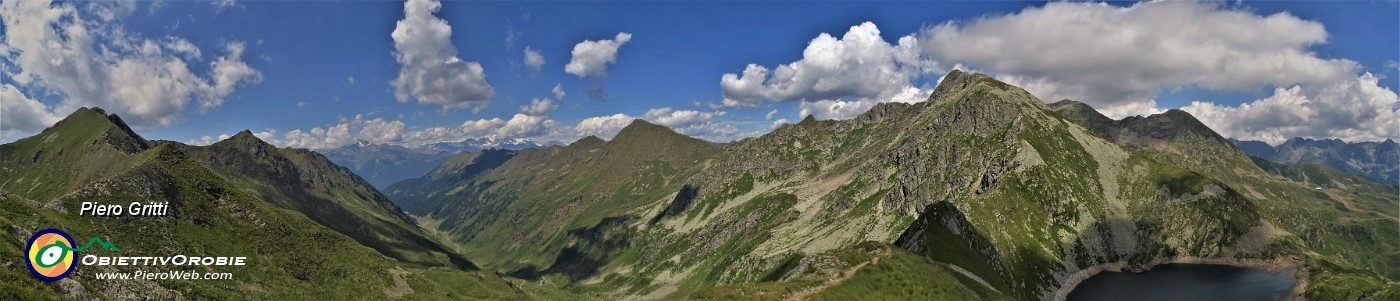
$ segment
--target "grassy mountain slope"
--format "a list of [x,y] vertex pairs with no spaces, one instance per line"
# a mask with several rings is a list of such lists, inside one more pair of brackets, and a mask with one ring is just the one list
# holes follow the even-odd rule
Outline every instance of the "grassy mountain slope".
[[248,131],[242,131],[232,137],[205,147],[179,145],[189,154],[226,178],[231,179],[266,201],[302,213],[322,225],[344,233],[359,242],[403,262],[427,266],[455,266],[468,269],[476,268],[470,262],[434,241],[407,215],[370,185],[347,169],[336,165],[318,153],[302,149],[278,148],[260,140]]
[[667,128],[637,120],[620,131],[612,141],[605,142],[595,137],[587,137],[567,146],[515,151],[494,150],[456,155],[425,177],[401,182],[390,187],[389,194],[410,212],[440,223],[438,229],[459,242],[462,251],[485,264],[499,269],[516,271],[523,276],[554,272],[585,274],[596,268],[589,263],[603,260],[604,254],[576,254],[577,234],[617,221],[607,219],[661,199],[681,187],[683,179],[698,170],[715,149],[706,142],[676,133]]
[[[114,115],[107,115],[99,109],[81,109],[40,134],[0,146],[0,224],[7,234],[0,244],[0,262],[9,267],[22,266],[24,244],[34,231],[51,227],[63,229],[79,241],[97,235],[122,248],[120,253],[94,248],[82,252],[102,256],[248,256],[248,265],[239,267],[80,266],[66,279],[49,285],[29,275],[22,267],[0,270],[0,299],[98,298],[103,299],[351,299],[530,298],[558,292],[505,278],[490,272],[472,272],[453,267],[425,267],[416,263],[391,258],[301,213],[276,204],[268,192],[248,185],[259,181],[214,171],[204,159],[193,154],[194,148],[170,142],[150,143],[134,134]],[[77,216],[82,201],[125,205],[133,201],[170,202],[168,217],[111,217]],[[97,272],[137,272],[183,271],[233,273],[232,280],[95,280]],[[420,246],[402,245],[408,251]],[[304,199],[308,202],[328,200]]]
[[1117,120],[1112,120],[1100,114],[1088,105],[1070,100],[1063,100],[1047,105],[1066,119],[1090,130],[1099,136],[1156,160],[1193,170],[1220,180],[1241,180],[1240,175],[1247,172],[1258,172],[1249,157],[1223,137],[1186,112],[1174,109],[1145,117],[1132,116]]

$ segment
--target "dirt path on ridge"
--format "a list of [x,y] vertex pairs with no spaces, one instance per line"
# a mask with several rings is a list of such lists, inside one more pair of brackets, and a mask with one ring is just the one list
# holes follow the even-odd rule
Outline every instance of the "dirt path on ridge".
[[857,271],[869,264],[877,264],[882,257],[886,257],[890,255],[891,251],[887,245],[881,249],[879,253],[868,261],[860,263],[850,268],[833,278],[829,279],[821,284],[816,286],[807,288],[803,290],[784,297],[783,301],[791,301],[804,300],[809,297],[837,285],[854,276]]

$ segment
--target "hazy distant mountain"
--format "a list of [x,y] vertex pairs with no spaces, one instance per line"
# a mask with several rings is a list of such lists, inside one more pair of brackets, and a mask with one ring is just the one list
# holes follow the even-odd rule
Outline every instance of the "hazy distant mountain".
[[383,144],[374,144],[362,141],[334,149],[320,151],[330,160],[349,169],[364,179],[376,188],[381,190],[398,181],[423,175],[452,155],[446,151],[430,153],[395,145]]
[[1362,177],[1379,183],[1393,185],[1400,184],[1400,144],[1392,140],[1359,142],[1350,143],[1337,139],[1316,140],[1303,138],[1293,138],[1277,146],[1271,146],[1264,142],[1231,140],[1236,145],[1252,156],[1263,158],[1273,162],[1303,164],[1319,164]]
[[1267,143],[1260,141],[1251,141],[1253,140],[1244,141],[1231,138],[1228,140],[1242,151],[1251,156],[1268,159],[1277,154],[1277,150],[1272,146]]
[[453,155],[462,152],[473,152],[485,149],[503,149],[514,150],[546,147],[559,144],[556,140],[543,144],[530,140],[524,139],[506,142],[499,142],[492,138],[474,139],[470,138],[462,141],[433,143],[411,148],[389,144],[378,144],[361,141],[338,148],[319,151],[337,164],[348,168],[378,189],[383,190],[392,184],[407,179],[423,176]]
[[[881,103],[855,119],[818,121],[810,117],[767,134],[718,147],[642,121],[635,121],[609,142],[590,136],[568,145],[533,150],[471,152],[454,156],[426,176],[397,183],[387,191],[390,198],[452,238],[480,264],[519,276],[628,299],[695,299],[776,298],[921,300],[930,299],[1053,299],[1064,281],[1081,269],[1117,261],[1134,267],[1155,259],[1186,256],[1229,259],[1299,258],[1311,272],[1309,298],[1345,297],[1350,291],[1381,299],[1400,288],[1400,235],[1394,228],[1395,190],[1353,176],[1284,164],[1264,168],[1185,111],[1112,121],[1083,104],[1046,105],[1025,91],[989,77],[954,70],[945,76],[926,103]],[[838,275],[849,277],[833,288],[820,287]]]

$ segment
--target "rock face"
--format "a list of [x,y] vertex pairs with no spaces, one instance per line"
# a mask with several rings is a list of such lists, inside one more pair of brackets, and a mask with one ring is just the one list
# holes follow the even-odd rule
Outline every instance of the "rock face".
[[1259,141],[1245,141],[1231,140],[1250,155],[1278,163],[1299,164],[1320,164],[1340,171],[1359,176],[1378,183],[1390,185],[1400,185],[1400,144],[1392,140],[1359,142],[1350,143],[1337,139],[1316,140],[1303,138],[1292,138],[1275,147]]
[[[486,266],[512,271],[520,277],[559,280],[605,296],[663,298],[705,296],[778,287],[801,290],[804,280],[845,268],[834,260],[867,242],[898,245],[901,252],[923,255],[937,265],[924,271],[949,271],[947,277],[976,292],[963,298],[1048,299],[1077,270],[1110,262],[1144,262],[1157,258],[1182,256],[1272,259],[1283,254],[1311,254],[1313,262],[1356,268],[1397,265],[1400,257],[1352,253],[1397,246],[1397,238],[1383,224],[1396,222],[1383,208],[1396,204],[1384,186],[1353,183],[1334,197],[1264,171],[1229,142],[1182,111],[1114,121],[1079,103],[1063,102],[1047,106],[1027,92],[984,75],[952,71],[926,101],[917,104],[881,103],[855,119],[838,121],[809,118],[759,137],[737,141],[717,149],[650,124],[634,124],[609,143],[589,137],[564,147],[514,153],[504,160],[482,160],[486,153],[458,155],[423,178],[394,185],[389,196],[416,214],[428,215]],[[1390,268],[1367,268],[1389,279],[1400,279]],[[1357,229],[1354,234],[1327,230],[1341,228]]]

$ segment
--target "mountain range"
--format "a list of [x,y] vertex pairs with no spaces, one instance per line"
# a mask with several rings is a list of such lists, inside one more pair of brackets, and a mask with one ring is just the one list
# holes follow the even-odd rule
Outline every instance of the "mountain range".
[[[143,266],[81,266],[67,279],[47,285],[19,269],[0,269],[0,299],[40,299],[61,296],[79,299],[339,299],[946,300],[1060,300],[1093,270],[1141,270],[1165,262],[1210,262],[1296,270],[1306,289],[1299,296],[1315,300],[1400,300],[1399,186],[1380,184],[1321,165],[1281,163],[1252,157],[1183,110],[1114,120],[1073,99],[1046,104],[1026,91],[983,74],[949,71],[925,102],[881,104],[851,120],[817,120],[810,116],[764,135],[724,144],[709,143],[642,120],[633,121],[610,140],[589,136],[568,144],[515,150],[494,148],[461,152],[365,144],[338,155],[269,145],[246,131],[207,147],[143,139],[118,118],[99,109],[81,109],[37,135],[0,146],[0,224],[12,234],[0,246],[2,264],[17,267],[30,233],[55,226],[80,237],[98,236],[122,247],[121,256],[162,256],[171,253],[250,257],[246,268],[177,267],[198,272],[233,272],[229,281],[98,280],[94,272],[130,272]],[[139,200],[171,203],[168,217],[93,217],[74,214],[81,202],[123,203]],[[420,158],[407,153],[448,156],[418,176],[401,173],[381,178],[410,177],[378,189],[360,175],[366,166],[395,167]],[[346,154],[348,164],[367,163],[357,168],[341,167],[333,157]]]
[[1390,139],[1378,142],[1373,141],[1348,143],[1338,139],[1330,139],[1316,140],[1304,138],[1292,138],[1275,147],[1260,141],[1250,141],[1230,140],[1247,154],[1277,163],[1302,164],[1320,164],[1341,171],[1362,177],[1375,182],[1390,185],[1400,185],[1400,144]]
[[1080,102],[1063,101],[1048,105],[1021,89],[980,74],[950,71],[925,103],[881,103],[855,119],[837,121],[808,118],[763,135],[717,147],[637,119],[609,142],[590,136],[565,146],[519,151],[488,151],[458,154],[425,176],[390,185],[388,197],[453,242],[480,264],[525,279],[554,284],[586,298],[688,299],[1059,299],[1083,271],[1105,266],[1149,267],[1154,263],[1200,258],[1305,269],[1308,299],[1395,298],[1400,292],[1400,234],[1394,226],[1397,189],[1326,168],[1257,162],[1185,111],[1173,110],[1156,115],[1112,120]]

